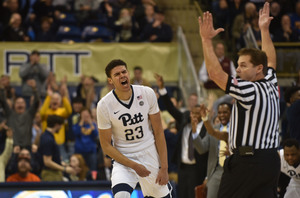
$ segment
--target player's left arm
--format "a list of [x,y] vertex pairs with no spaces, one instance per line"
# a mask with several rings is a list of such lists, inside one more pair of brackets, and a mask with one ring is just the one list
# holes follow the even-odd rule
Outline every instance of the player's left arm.
[[168,182],[168,170],[167,151],[166,142],[163,129],[162,126],[160,112],[157,113],[149,115],[150,120],[153,130],[155,141],[156,146],[159,156],[161,165],[156,181],[159,185],[166,185]]

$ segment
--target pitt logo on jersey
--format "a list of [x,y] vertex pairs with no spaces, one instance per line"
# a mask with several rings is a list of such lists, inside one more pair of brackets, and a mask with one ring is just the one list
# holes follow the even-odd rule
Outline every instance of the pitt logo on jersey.
[[134,114],[133,118],[129,113],[122,114],[122,115],[117,119],[122,120],[123,124],[123,126],[131,125],[139,123],[143,121],[144,121],[143,115],[139,112],[138,114]]

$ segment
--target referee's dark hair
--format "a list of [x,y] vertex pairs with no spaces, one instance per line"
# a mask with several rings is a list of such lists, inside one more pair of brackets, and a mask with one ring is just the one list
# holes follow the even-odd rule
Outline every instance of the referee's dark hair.
[[105,70],[105,72],[108,78],[112,77],[111,76],[111,71],[114,67],[121,66],[125,66],[127,70],[127,65],[123,60],[119,59],[113,59],[115,60],[110,61],[106,67]]
[[267,61],[267,56],[265,52],[261,50],[253,48],[242,48],[238,53],[239,56],[249,55],[251,58],[250,57],[250,61],[254,66],[254,67],[259,65],[262,64],[263,66],[263,74],[266,75],[267,73],[268,62]]
[[298,149],[296,150],[299,150],[299,142],[295,139],[289,138],[291,139],[286,139],[283,143],[282,145],[284,149],[284,147],[290,147],[294,146]]
[[49,115],[47,118],[47,127],[52,128],[57,124],[62,125],[64,122],[64,118],[60,117],[62,116],[53,115]]

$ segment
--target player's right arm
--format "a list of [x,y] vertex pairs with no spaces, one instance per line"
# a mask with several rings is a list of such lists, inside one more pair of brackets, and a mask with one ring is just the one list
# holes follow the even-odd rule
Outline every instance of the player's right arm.
[[127,167],[131,168],[141,177],[147,177],[151,172],[144,167],[144,166],[129,159],[121,153],[114,147],[112,146],[111,142],[112,132],[111,128],[107,129],[99,129],[99,137],[101,146],[104,153],[109,156],[113,159]]

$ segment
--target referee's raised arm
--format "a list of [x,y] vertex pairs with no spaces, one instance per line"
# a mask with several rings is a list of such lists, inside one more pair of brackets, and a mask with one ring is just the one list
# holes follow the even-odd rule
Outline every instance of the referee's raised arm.
[[268,59],[268,67],[271,67],[275,69],[276,71],[276,54],[274,46],[270,36],[269,28],[271,21],[273,18],[274,17],[270,17],[269,4],[270,3],[265,3],[263,8],[259,10],[259,27],[261,32],[262,46],[262,50],[265,51],[266,54]]

